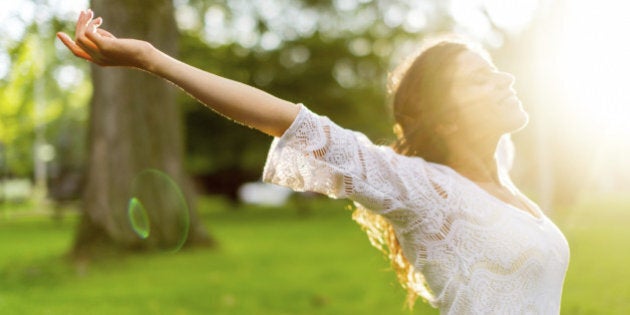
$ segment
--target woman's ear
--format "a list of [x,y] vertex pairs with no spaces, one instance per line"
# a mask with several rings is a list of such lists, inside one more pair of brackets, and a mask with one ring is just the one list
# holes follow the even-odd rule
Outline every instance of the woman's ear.
[[395,134],[398,139],[402,138],[404,135],[403,136],[403,131],[401,125],[399,123],[395,123],[393,129],[394,134]]

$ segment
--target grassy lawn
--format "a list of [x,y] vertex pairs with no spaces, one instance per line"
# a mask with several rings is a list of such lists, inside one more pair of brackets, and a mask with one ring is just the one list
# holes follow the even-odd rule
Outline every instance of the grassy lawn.
[[[311,214],[304,216],[291,209],[245,207],[227,212],[228,206],[219,200],[207,199],[200,206],[207,227],[221,245],[215,250],[186,250],[175,253],[141,254],[94,264],[87,268],[78,268],[67,263],[63,257],[71,242],[76,218],[70,215],[58,222],[42,216],[0,216],[0,314],[369,314],[411,314],[402,308],[404,295],[382,255],[371,247],[364,234],[351,219],[344,202],[320,200],[307,204]],[[571,263],[564,290],[563,314],[630,314],[630,255],[627,250],[630,232],[630,200],[622,201],[609,199],[585,203],[566,213],[558,213],[556,221],[569,240],[572,252]],[[438,314],[434,310],[419,302],[413,314]]]
[[630,250],[630,196],[587,201],[575,208],[571,212],[560,216],[557,223],[564,232],[569,242],[571,249],[571,260],[565,283],[562,308],[564,314],[630,314]]

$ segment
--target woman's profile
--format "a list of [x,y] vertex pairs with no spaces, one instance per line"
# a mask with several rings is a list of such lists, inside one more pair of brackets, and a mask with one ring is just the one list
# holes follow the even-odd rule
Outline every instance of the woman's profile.
[[75,55],[101,66],[124,66],[138,68],[170,81],[218,113],[274,137],[263,173],[264,181],[288,187],[294,190],[319,192],[333,198],[347,198],[355,202],[357,209],[353,216],[365,229],[373,245],[387,253],[412,305],[418,295],[445,314],[559,314],[562,288],[569,258],[568,244],[560,231],[535,204],[521,193],[509,178],[509,134],[525,127],[529,118],[513,88],[514,77],[497,69],[484,51],[468,43],[446,40],[430,44],[392,75],[391,89],[397,141],[392,147],[375,145],[361,133],[341,128],[328,118],[314,114],[306,106],[282,100],[253,87],[206,72],[183,63],[161,52],[145,41],[119,38],[100,28],[102,21],[89,10],[80,13],[74,40],[64,33],[57,35]]

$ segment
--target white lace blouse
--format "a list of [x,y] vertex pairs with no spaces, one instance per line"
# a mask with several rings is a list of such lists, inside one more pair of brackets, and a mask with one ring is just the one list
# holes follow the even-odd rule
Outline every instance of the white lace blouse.
[[428,285],[423,297],[444,314],[559,314],[561,293],[569,258],[568,244],[561,232],[537,207],[537,217],[502,201],[446,166],[429,162],[417,157],[409,157],[396,154],[390,147],[373,145],[363,134],[341,128],[325,117],[315,115],[302,105],[296,119],[283,136],[273,141],[263,174],[264,181],[288,187],[298,191],[314,191],[336,198],[349,198],[360,205],[385,217],[392,225],[406,257]]

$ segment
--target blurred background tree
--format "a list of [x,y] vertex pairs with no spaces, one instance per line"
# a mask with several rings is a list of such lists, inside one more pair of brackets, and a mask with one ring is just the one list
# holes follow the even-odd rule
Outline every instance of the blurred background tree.
[[[189,206],[194,204],[193,191],[183,165],[183,131],[180,111],[176,102],[175,89],[163,80],[133,69],[105,68],[92,65],[92,81],[94,88],[90,109],[89,132],[88,142],[89,150],[86,174],[87,178],[83,200],[83,213],[75,242],[74,253],[80,256],[92,256],[107,247],[138,248],[175,248],[184,235],[180,235],[187,227],[180,227],[179,213],[176,208],[180,195],[168,192],[169,187],[153,180],[146,180],[134,188],[134,182],[139,174],[148,169],[155,169],[165,173],[181,188]],[[90,7],[108,22],[108,29],[117,36],[146,39],[167,54],[177,57],[179,39],[171,0],[153,1],[93,0]],[[149,237],[145,239],[137,236],[128,217],[129,198],[140,196],[151,224]],[[212,244],[193,207],[186,216],[188,227],[187,244]]]

